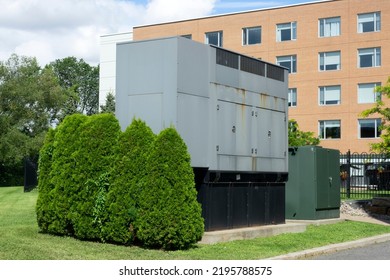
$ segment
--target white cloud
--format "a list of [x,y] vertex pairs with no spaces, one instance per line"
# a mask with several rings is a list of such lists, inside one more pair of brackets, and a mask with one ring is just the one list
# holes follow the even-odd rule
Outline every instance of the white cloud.
[[155,0],[151,0],[148,4],[146,9],[146,13],[144,18],[144,22],[150,21],[155,22],[178,20],[199,17],[210,14],[213,9],[216,0]]
[[133,26],[137,25],[199,17],[207,15],[212,12],[216,0],[119,0],[0,0],[0,60],[7,60],[12,53],[36,57],[42,66],[56,59],[72,56],[83,59],[92,64],[97,64],[99,59],[99,35],[129,31]]

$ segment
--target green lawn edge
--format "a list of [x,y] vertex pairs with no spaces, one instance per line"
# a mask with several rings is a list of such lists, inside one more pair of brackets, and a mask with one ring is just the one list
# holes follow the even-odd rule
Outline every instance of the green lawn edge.
[[71,237],[56,236],[40,233],[36,222],[35,207],[38,191],[34,190],[25,194],[22,187],[0,187],[0,260],[249,260],[262,259],[284,254],[327,245],[350,241],[382,234],[390,233],[390,226],[379,225],[360,222],[346,221],[335,224],[316,226],[310,225],[304,233],[288,233],[275,236],[221,243],[210,245],[198,244],[188,250],[168,251],[146,249],[135,246],[121,246],[110,244],[77,240]]

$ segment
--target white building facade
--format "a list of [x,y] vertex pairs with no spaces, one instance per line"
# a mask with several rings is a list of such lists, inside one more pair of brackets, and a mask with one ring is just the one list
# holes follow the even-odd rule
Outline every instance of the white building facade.
[[114,34],[102,35],[100,38],[100,61],[99,94],[99,107],[105,104],[106,96],[111,92],[115,97],[116,89],[115,85],[116,81],[116,44],[133,40],[133,32],[131,31],[129,32],[120,33]]

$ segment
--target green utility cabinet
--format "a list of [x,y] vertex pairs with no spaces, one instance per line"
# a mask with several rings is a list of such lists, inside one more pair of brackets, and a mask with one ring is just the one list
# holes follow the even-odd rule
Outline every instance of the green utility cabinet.
[[288,181],[286,185],[286,219],[310,220],[336,218],[340,217],[340,171],[339,150],[328,149],[317,146],[304,146],[302,147],[289,148],[289,157],[288,159],[289,169]]

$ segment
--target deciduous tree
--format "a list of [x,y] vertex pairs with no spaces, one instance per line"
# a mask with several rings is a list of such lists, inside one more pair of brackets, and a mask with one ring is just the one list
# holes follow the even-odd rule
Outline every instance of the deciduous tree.
[[62,59],[58,59],[46,66],[46,68],[52,69],[59,81],[62,87],[67,90],[68,96],[63,118],[66,114],[79,113],[90,115],[97,113],[99,108],[98,104],[99,94],[99,66],[92,66],[90,65],[82,59],[78,59],[74,57],[67,57]]
[[[390,110],[385,103],[381,97],[377,101],[374,107],[363,111],[361,114],[364,117],[368,117],[373,115],[381,118],[381,125],[379,128],[381,131],[381,137],[380,135],[381,141],[378,143],[374,143],[370,144],[372,150],[376,152],[390,154],[390,123],[389,125],[390,117]],[[385,86],[379,86],[375,88],[375,92],[380,93],[382,97],[390,98],[390,76]]]
[[8,165],[11,164],[20,163],[24,157],[37,155],[39,150],[42,145],[45,133],[53,122],[58,118],[62,106],[66,99],[66,95],[63,89],[59,84],[53,72],[49,69],[41,69],[38,64],[35,58],[20,56],[13,54],[8,60],[0,63],[0,161]]
[[314,137],[314,133],[312,132],[306,132],[299,130],[299,128],[298,124],[295,120],[291,119],[293,120],[289,120],[288,136],[288,140],[289,146],[295,147],[297,146],[314,145],[318,145],[320,141],[318,137]]

